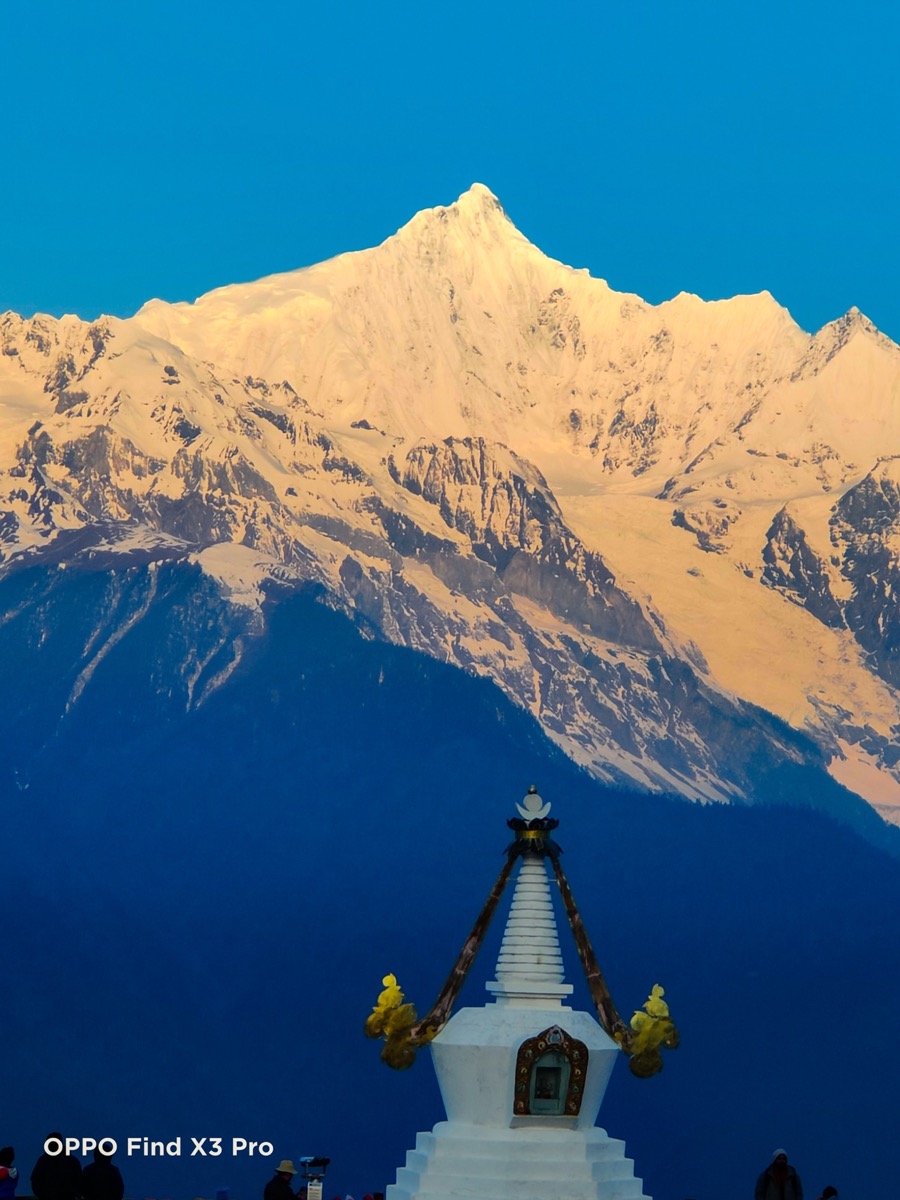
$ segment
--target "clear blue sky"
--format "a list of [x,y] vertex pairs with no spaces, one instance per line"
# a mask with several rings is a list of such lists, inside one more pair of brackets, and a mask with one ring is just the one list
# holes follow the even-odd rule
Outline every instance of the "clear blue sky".
[[474,0],[327,4],[276,0],[237,5],[227,0],[156,0],[153,5],[52,0],[44,5],[4,4],[0,51],[3,126],[0,156],[0,311],[128,315],[153,295],[172,300],[379,243],[421,208],[450,202],[477,179],[493,189],[518,227],[547,253],[656,303],[684,289],[709,299],[767,288],[811,331],[855,305],[899,341],[900,17],[892,0],[786,0],[555,1]]

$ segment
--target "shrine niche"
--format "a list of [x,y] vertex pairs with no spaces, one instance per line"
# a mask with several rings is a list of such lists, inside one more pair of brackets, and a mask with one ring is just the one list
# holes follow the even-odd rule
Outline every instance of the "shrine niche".
[[558,1026],[553,1026],[536,1036],[525,1041],[519,1049],[516,1062],[514,1112],[516,1116],[577,1116],[580,1112],[589,1055],[586,1045],[568,1034]]

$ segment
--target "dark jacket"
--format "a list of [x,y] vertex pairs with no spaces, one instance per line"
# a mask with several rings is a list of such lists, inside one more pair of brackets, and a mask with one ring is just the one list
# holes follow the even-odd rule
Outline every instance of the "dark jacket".
[[787,1165],[786,1176],[783,1183],[777,1179],[772,1163],[760,1176],[757,1182],[755,1192],[755,1200],[803,1200],[802,1185],[799,1177],[793,1166]]
[[290,1183],[280,1174],[276,1173],[274,1177],[266,1184],[264,1191],[264,1200],[297,1200],[296,1195],[291,1187]]
[[75,1200],[80,1195],[81,1173],[81,1166],[78,1160],[72,1155],[61,1154],[53,1156],[43,1153],[37,1161],[30,1177],[32,1191],[37,1200]]
[[119,1169],[107,1159],[97,1159],[83,1169],[81,1180],[81,1193],[85,1200],[123,1200],[124,1192],[124,1182]]

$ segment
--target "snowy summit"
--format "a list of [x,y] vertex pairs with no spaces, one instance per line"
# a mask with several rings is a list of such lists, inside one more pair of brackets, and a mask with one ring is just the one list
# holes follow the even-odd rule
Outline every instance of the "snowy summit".
[[[855,309],[809,336],[768,293],[709,303],[685,292],[656,307],[546,257],[513,226],[493,193],[477,183],[454,204],[421,212],[378,247],[250,283],[220,288],[190,304],[149,301],[131,320],[0,317],[0,571],[42,561],[70,566],[165,561],[201,564],[228,603],[246,610],[258,635],[277,591],[316,585],[334,605],[381,636],[493,680],[575,760],[599,778],[706,800],[749,797],[758,763],[815,763],[900,824],[900,775],[893,749],[900,718],[896,601],[900,507],[900,350]],[[226,683],[242,649],[184,699],[187,706]]]

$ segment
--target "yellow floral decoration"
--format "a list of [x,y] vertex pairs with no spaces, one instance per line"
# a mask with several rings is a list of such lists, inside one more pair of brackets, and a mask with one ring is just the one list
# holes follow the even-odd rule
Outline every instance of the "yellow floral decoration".
[[413,1039],[412,1032],[417,1023],[417,1013],[414,1004],[404,1002],[404,995],[393,974],[387,974],[382,981],[384,986],[365,1025],[366,1036],[373,1038],[383,1037],[386,1042],[381,1052],[381,1059],[394,1069],[403,1070],[411,1066],[415,1059],[417,1048],[431,1040],[437,1034],[437,1029],[429,1029]]
[[636,1011],[631,1020],[629,1029],[617,1034],[616,1038],[630,1058],[630,1069],[635,1075],[643,1078],[653,1075],[662,1069],[663,1063],[660,1047],[676,1048],[680,1040],[679,1033],[670,1017],[668,1004],[663,1000],[664,989],[656,983],[641,1011]]

